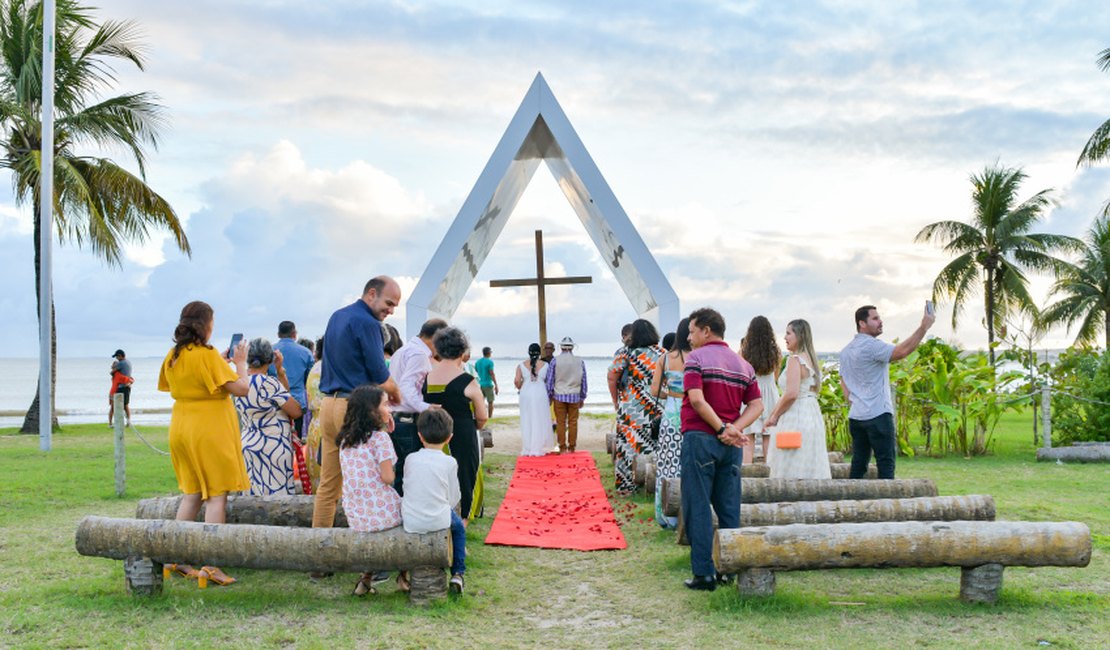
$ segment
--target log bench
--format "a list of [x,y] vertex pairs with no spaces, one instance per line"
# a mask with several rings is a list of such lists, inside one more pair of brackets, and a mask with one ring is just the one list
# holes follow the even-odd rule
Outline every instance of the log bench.
[[[654,454],[639,455],[633,457],[633,483],[639,487],[644,487],[648,494],[655,494],[656,466]],[[771,466],[760,463],[755,464],[745,464],[741,466],[741,478],[770,478]],[[851,463],[830,463],[831,479],[848,479],[850,475]],[[877,479],[877,465],[871,464],[863,478],[870,479]]]
[[[311,528],[315,496],[307,495],[234,496],[227,497],[226,514],[225,520],[227,524],[247,524],[273,526]],[[181,496],[148,498],[140,500],[136,507],[136,519],[153,519],[174,520],[181,501]],[[337,505],[334,526],[338,528],[346,528],[348,524],[340,501]],[[205,506],[202,505],[195,521],[204,522]]]
[[[895,479],[877,480],[855,479],[787,479],[741,478],[741,503],[763,503],[809,501],[831,501],[926,497],[938,496],[935,483],[929,479]],[[662,481],[662,509],[666,516],[678,516],[681,500],[681,478],[675,478]]]
[[316,528],[239,524],[210,524],[159,519],[129,519],[89,516],[82,520],[77,528],[75,546],[80,555],[123,560],[127,591],[133,595],[156,595],[162,592],[164,563],[186,563],[196,565],[215,565],[225,568],[273,569],[308,572],[410,571],[410,602],[421,605],[447,596],[447,570],[451,562],[451,541],[448,529],[425,534],[406,533],[401,527],[373,533],[356,532],[345,528]]
[[995,603],[1001,590],[1003,568],[1007,566],[1088,566],[1091,554],[1091,535],[1087,526],[1078,522],[953,521],[949,522],[907,522],[824,524],[804,524],[719,530],[715,535],[713,555],[718,571],[737,574],[737,588],[743,596],[772,596],[775,588],[775,572],[843,568],[923,568],[949,566],[961,568],[960,599],[966,602]]
[[[822,501],[742,504],[740,511],[740,527],[776,526],[800,524],[890,522],[897,521],[994,521],[996,514],[995,502],[990,495],[963,495],[890,499]],[[680,511],[676,537],[678,545],[689,545]],[[713,527],[717,530],[717,520],[714,514]]]

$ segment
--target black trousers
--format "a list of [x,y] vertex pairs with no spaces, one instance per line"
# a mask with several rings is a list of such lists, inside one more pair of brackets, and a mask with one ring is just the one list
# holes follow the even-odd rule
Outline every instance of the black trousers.
[[414,415],[408,414],[395,414],[395,423],[394,430],[390,435],[398,459],[395,465],[395,476],[394,487],[397,492],[403,496],[404,463],[407,456],[419,450],[422,446],[419,439]]
[[849,478],[856,479],[865,477],[872,452],[874,451],[879,479],[894,479],[895,470],[896,442],[893,415],[888,412],[877,417],[866,420],[849,419],[849,428],[852,439],[852,459]]

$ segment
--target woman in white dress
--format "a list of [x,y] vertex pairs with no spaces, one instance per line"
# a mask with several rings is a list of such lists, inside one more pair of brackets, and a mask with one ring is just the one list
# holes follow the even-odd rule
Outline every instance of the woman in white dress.
[[[767,318],[761,315],[753,318],[741,343],[740,355],[753,366],[755,373],[763,404],[762,415],[744,431],[749,437],[749,442],[743,449],[743,463],[751,463],[760,452],[766,462],[771,431],[765,424],[767,416],[771,413],[779,399],[779,390],[776,377],[781,365],[782,355],[771,324]],[[760,450],[756,449],[757,436],[760,441]]]
[[[826,431],[818,400],[821,379],[820,370],[813,347],[811,329],[807,321],[798,319],[787,324],[785,339],[786,348],[790,353],[786,366],[779,379],[782,396],[764,423],[769,427],[774,427],[767,461],[770,466],[771,478],[795,478],[830,479],[831,475],[826,445]],[[801,433],[801,447],[794,449],[779,449],[774,438],[782,432],[796,432]]]
[[519,392],[519,405],[522,449],[521,456],[541,456],[551,451],[554,445],[554,437],[548,396],[545,384],[546,363],[540,360],[541,347],[536,343],[532,343],[528,350],[529,360],[517,365],[514,383]]

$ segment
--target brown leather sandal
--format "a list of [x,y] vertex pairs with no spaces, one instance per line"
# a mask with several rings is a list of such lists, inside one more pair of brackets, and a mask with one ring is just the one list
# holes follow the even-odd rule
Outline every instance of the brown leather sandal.
[[362,573],[352,593],[352,595],[359,597],[363,597],[369,594],[373,595],[377,594],[377,590],[372,584],[372,573]]
[[237,582],[237,580],[226,574],[220,569],[218,567],[210,566],[205,566],[200,570],[208,580],[219,586],[227,586]]

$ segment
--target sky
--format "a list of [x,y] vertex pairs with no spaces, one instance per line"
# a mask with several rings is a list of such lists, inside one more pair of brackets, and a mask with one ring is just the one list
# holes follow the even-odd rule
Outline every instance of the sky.
[[[485,165],[537,72],[541,71],[577,133],[681,299],[682,312],[713,305],[726,317],[728,341],[737,344],[753,315],[766,315],[779,332],[794,317],[810,321],[818,351],[837,351],[853,337],[852,312],[862,304],[876,304],[885,322],[884,340],[904,338],[917,326],[934,277],[948,260],[940,249],[913,241],[921,227],[941,219],[970,220],[971,175],[995,164],[1025,170],[1021,199],[1051,187],[1056,201],[1041,230],[1082,237],[1110,195],[1110,167],[1076,167],[1077,156],[1090,135],[1110,114],[1110,76],[1095,66],[1110,19],[1110,3],[1046,1],[950,2],[345,2],[100,0],[98,19],[134,20],[145,37],[146,70],[117,64],[118,84],[110,93],[151,91],[165,107],[167,125],[147,162],[147,182],[172,204],[183,222],[194,253],[185,257],[163,236],[129,248],[120,269],[67,241],[54,250],[59,355],[108,357],[118,346],[133,356],[164,355],[183,304],[201,298],[216,308],[216,341],[238,332],[273,339],[280,320],[294,320],[302,336],[320,336],[332,311],[356,299],[368,278],[383,273],[398,278],[406,300]],[[548,275],[592,275],[594,284],[548,289],[549,337],[572,336],[585,354],[607,354],[617,347],[620,326],[637,317],[550,174],[541,166],[452,321],[498,356],[523,356],[536,335],[535,289],[490,289],[489,280],[534,274],[533,230],[544,229]],[[8,358],[37,356],[31,213],[0,182],[0,314]],[[970,304],[953,330],[951,305],[941,302],[932,334],[971,349],[986,344],[981,303]],[[1044,348],[1065,347],[1072,339],[1062,328],[1037,343]],[[132,166],[125,151],[78,150]],[[1034,294],[1045,300],[1051,278],[1034,277]],[[405,332],[404,305],[389,321]]]

